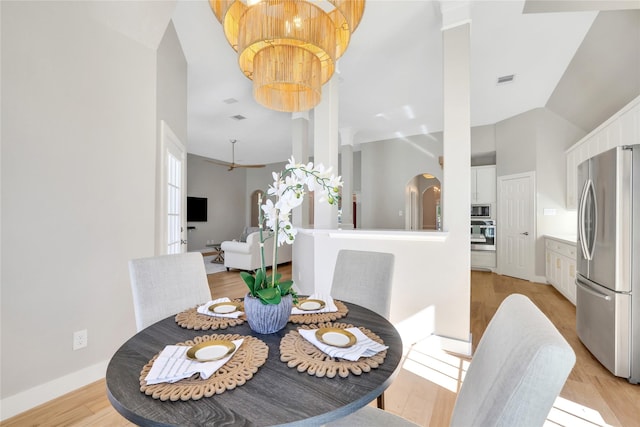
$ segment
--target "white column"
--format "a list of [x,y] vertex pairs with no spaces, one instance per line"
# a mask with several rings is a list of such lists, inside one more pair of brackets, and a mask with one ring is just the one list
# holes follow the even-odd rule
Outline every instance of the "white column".
[[[470,3],[463,1],[446,1],[441,3],[443,19],[443,79],[444,144],[443,148],[444,164],[443,172],[444,178],[442,200],[443,229],[449,233],[450,238],[468,248],[469,230],[470,158]],[[460,269],[469,269],[470,254],[467,249],[467,257],[461,256],[461,261],[466,258],[466,265],[460,265]]]
[[340,146],[341,150],[340,161],[341,168],[340,173],[344,182],[342,190],[341,211],[341,229],[350,229],[354,228],[353,219],[353,139],[354,133],[351,128],[340,129]]
[[[309,112],[297,112],[292,114],[292,154],[297,163],[307,163],[309,159]],[[295,227],[304,228],[309,228],[309,199],[305,198],[302,205],[292,211],[292,223]]]
[[[314,108],[314,164],[322,164],[326,167],[332,167],[333,173],[338,174],[338,153],[339,149],[338,142],[338,76],[336,72],[331,80],[324,85],[322,89],[322,101]],[[331,205],[325,202],[320,204],[320,195],[318,191],[314,196],[314,228],[321,229],[337,229],[337,205]]]

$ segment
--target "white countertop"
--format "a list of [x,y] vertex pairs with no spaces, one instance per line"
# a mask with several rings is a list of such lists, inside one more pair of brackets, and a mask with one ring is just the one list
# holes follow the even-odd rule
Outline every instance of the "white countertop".
[[546,234],[544,238],[548,238],[552,239],[565,243],[569,244],[574,245],[577,243],[577,237],[576,235],[566,234]]
[[313,235],[325,235],[331,238],[356,239],[363,240],[395,240],[418,241],[426,241],[443,242],[447,240],[449,233],[445,231],[416,231],[394,230],[372,229],[312,229],[298,228],[298,233]]

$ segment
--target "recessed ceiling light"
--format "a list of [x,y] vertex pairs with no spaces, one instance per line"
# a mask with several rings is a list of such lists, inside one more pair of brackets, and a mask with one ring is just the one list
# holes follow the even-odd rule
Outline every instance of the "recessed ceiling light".
[[242,115],[235,115],[230,117],[231,119],[238,120],[238,121],[246,119],[246,117]]
[[225,102],[223,103],[230,104],[237,103],[238,101],[237,99],[233,98],[228,98],[222,101]]
[[513,73],[512,75],[508,75],[502,76],[497,78],[497,84],[501,84],[510,83],[514,81],[515,76]]

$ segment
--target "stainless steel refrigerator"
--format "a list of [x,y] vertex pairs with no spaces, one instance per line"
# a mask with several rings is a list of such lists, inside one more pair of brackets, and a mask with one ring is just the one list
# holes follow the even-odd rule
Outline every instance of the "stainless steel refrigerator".
[[625,378],[636,385],[640,379],[640,144],[611,149],[580,164],[578,168],[578,189],[580,196],[578,211],[578,234],[576,319],[578,336],[591,353],[614,375]]

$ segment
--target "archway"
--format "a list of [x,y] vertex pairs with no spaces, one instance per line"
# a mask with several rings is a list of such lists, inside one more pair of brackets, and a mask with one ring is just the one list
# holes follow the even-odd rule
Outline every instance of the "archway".
[[433,185],[425,190],[422,195],[422,229],[429,230],[438,230],[441,228],[440,209],[440,187],[437,185]]
[[416,176],[408,182],[405,190],[406,198],[406,214],[405,228],[408,230],[440,230],[442,225],[441,202],[441,185],[440,180],[430,173],[425,173]]

